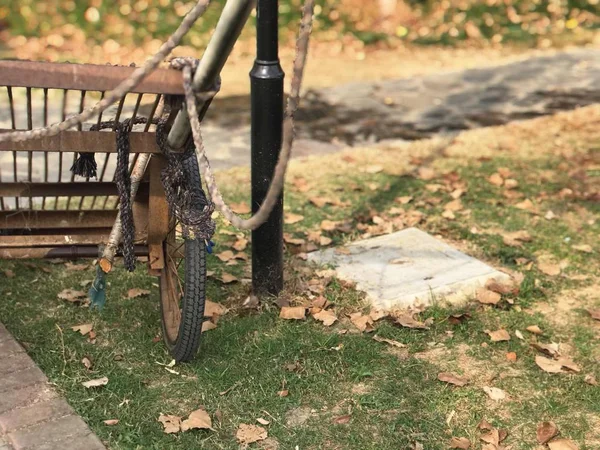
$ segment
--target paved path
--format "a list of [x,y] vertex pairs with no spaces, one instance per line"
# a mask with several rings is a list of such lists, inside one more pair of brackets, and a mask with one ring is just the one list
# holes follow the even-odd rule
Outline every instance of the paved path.
[[50,385],[46,377],[0,322],[0,450],[105,450],[104,446],[97,436],[91,431],[87,425],[55,391]]
[[[580,49],[516,62],[499,66],[377,82],[361,82],[308,91],[302,101],[297,117],[297,138],[294,150],[295,157],[334,152],[346,147],[399,139],[410,140],[423,138],[436,134],[505,123],[514,120],[525,119],[600,102],[600,50]],[[217,169],[249,165],[250,156],[249,96],[216,97],[210,109],[203,126],[204,141],[213,167]],[[5,174],[12,173],[12,154],[5,152],[0,157],[0,164]],[[0,128],[9,126],[8,108],[0,98]],[[60,100],[49,104],[51,121],[58,120]],[[17,123],[25,126],[24,101],[17,104]],[[34,162],[34,177],[41,177],[42,155],[36,155],[38,160]],[[20,177],[26,175],[27,164],[24,153],[19,168]],[[78,106],[78,96],[72,95],[70,99],[73,113]],[[69,163],[63,165],[63,179],[69,179]],[[107,174],[112,174],[116,158],[113,158]],[[34,108],[34,112],[39,112],[37,119],[41,120],[41,108]],[[56,170],[57,164],[50,164],[51,169]],[[124,117],[131,106],[125,108]],[[66,161],[73,159],[69,154]]]

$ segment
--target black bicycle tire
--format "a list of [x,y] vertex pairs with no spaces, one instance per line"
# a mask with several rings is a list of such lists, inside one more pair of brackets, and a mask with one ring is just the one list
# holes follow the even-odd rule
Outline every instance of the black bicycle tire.
[[[200,345],[206,297],[206,256],[205,243],[197,239],[186,239],[184,254],[185,261],[184,278],[184,293],[181,306],[181,317],[177,337],[173,340],[169,338],[169,334],[166,329],[166,319],[163,302],[161,298],[161,321],[164,340],[172,357],[178,362],[188,362],[196,356]],[[198,165],[195,155],[185,160],[183,165],[189,176],[193,186],[201,187]],[[161,297],[164,293],[161,284],[160,289]],[[162,276],[159,282],[162,283]]]

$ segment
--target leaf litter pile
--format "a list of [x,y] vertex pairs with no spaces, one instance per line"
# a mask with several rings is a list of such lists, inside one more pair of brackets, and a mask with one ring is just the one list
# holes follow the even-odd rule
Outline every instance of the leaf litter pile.
[[[597,405],[600,310],[596,232],[599,225],[593,202],[598,198],[597,163],[577,137],[583,128],[596,140],[600,133],[587,123],[600,118],[600,109],[589,109],[539,120],[544,126],[523,123],[497,129],[474,130],[447,141],[412,144],[411,158],[399,165],[394,150],[372,149],[368,156],[355,149],[335,156],[344,173],[355,172],[356,178],[338,177],[329,163],[307,161],[291,168],[284,240],[288,257],[286,291],[277,299],[259,299],[249,293],[250,236],[230,230],[225,223],[219,230],[215,255],[209,262],[209,286],[200,359],[190,364],[176,365],[165,353],[157,323],[156,293],[149,278],[126,278],[116,271],[106,315],[91,316],[81,276],[92,267],[83,263],[64,266],[65,278],[43,299],[54,298],[52,314],[59,318],[59,326],[46,329],[53,347],[45,347],[27,327],[11,326],[26,336],[22,340],[46,348],[44,365],[58,368],[53,379],[90,418],[90,425],[104,440],[123,446],[127,427],[139,420],[134,412],[144,409],[145,433],[166,449],[177,441],[192,446],[201,439],[217,446],[246,446],[257,448],[310,448],[310,438],[322,448],[353,448],[351,441],[378,448],[481,448],[485,450],[540,448],[555,450],[593,448],[599,442]],[[371,309],[352,284],[338,278],[333,269],[305,263],[307,252],[335,246],[336,252],[347,253],[346,242],[393,232],[413,225],[440,236],[511,275],[509,280],[490,280],[479,288],[466,305],[418,307],[384,311]],[[552,164],[537,161],[540,146],[548,143],[531,131],[542,128],[553,136],[575,130],[548,151]],[[12,263],[0,272],[7,285],[32,269]],[[2,288],[4,295],[23,298],[14,285]],[[533,149],[518,145],[527,136]],[[241,201],[235,208],[248,212],[248,204]],[[103,406],[90,411],[91,403]]]

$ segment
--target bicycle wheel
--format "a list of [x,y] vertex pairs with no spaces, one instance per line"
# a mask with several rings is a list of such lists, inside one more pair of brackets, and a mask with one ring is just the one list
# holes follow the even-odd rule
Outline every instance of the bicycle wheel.
[[[196,355],[200,342],[202,326],[204,319],[206,276],[206,254],[204,241],[196,239],[184,239],[175,220],[169,234],[164,242],[165,266],[159,279],[163,338],[173,358],[179,362],[190,361]],[[201,189],[197,160],[194,154],[183,163],[193,185]]]

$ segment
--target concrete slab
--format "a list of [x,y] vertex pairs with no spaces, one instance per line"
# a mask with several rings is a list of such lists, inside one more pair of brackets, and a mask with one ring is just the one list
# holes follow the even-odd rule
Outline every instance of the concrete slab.
[[507,280],[509,276],[462,252],[426,233],[415,228],[410,228],[390,234],[352,243],[346,246],[347,251],[341,252],[334,248],[309,254],[309,260],[319,264],[329,264],[335,267],[338,278],[356,283],[358,289],[365,292],[375,308],[385,310],[415,306],[426,306],[436,302],[444,302],[455,304],[463,302],[473,295],[478,287],[483,286],[488,279]]

